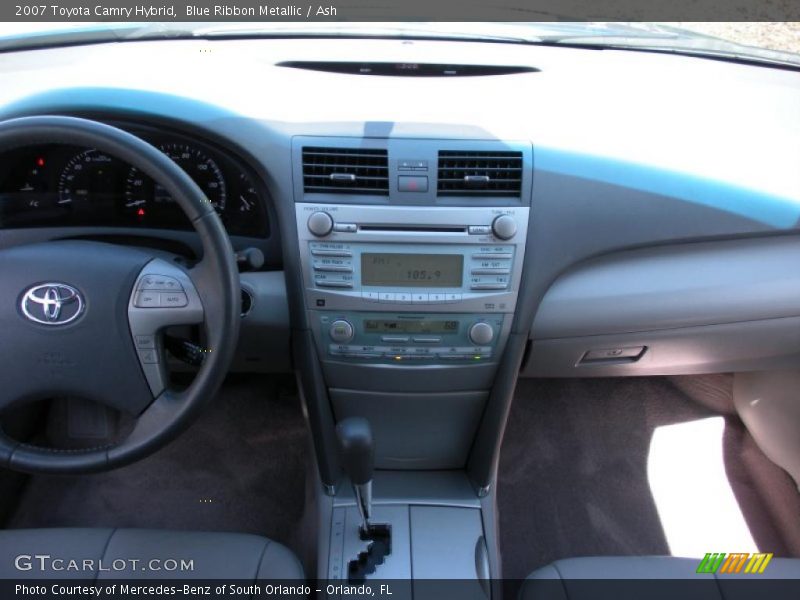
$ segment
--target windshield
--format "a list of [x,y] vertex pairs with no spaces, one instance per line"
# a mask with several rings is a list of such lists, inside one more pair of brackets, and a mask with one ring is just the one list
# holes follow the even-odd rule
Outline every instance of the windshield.
[[570,23],[564,22],[542,23],[413,23],[391,22],[383,23],[233,22],[141,23],[0,23],[0,49],[12,49],[81,43],[169,38],[263,37],[320,37],[324,36],[444,39],[461,39],[513,43],[582,46],[659,51],[800,66],[800,23]]

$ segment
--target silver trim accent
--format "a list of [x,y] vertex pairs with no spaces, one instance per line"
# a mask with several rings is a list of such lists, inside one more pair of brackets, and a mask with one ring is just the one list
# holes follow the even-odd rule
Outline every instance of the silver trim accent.
[[[85,307],[85,303],[81,294],[74,286],[57,282],[50,282],[28,288],[23,294],[20,304],[21,311],[28,320],[41,324],[51,326],[61,326],[73,322],[83,314]],[[74,314],[65,319],[60,319],[63,306],[77,301],[78,307]],[[33,315],[31,303],[41,309],[43,319]],[[40,294],[36,294],[41,290],[45,291]]]

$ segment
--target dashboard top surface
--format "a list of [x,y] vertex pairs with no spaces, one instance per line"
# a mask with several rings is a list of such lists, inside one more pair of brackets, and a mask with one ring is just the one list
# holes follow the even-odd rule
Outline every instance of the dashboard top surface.
[[[585,177],[604,176],[590,162],[597,157],[725,182],[781,197],[800,197],[800,173],[794,167],[800,160],[800,73],[692,58],[636,52],[454,42],[370,40],[201,40],[117,43],[4,54],[0,70],[0,105],[4,116],[40,110],[66,101],[87,106],[109,106],[157,116],[191,110],[191,121],[214,128],[214,122],[238,118],[260,121],[266,135],[328,135],[486,139],[530,139],[537,149],[537,168],[571,171]],[[276,66],[279,62],[293,60],[362,60],[379,61],[532,65],[540,72],[476,78],[385,77],[335,74]],[[565,151],[580,160],[566,161],[560,153]]]

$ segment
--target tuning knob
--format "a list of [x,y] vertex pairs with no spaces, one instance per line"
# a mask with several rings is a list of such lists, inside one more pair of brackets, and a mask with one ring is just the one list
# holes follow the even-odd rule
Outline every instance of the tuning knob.
[[515,219],[509,215],[499,215],[492,221],[492,232],[498,239],[507,240],[513,238],[517,231],[517,224]]
[[484,322],[477,322],[472,325],[469,330],[469,338],[473,344],[480,346],[488,345],[492,340],[494,336],[494,331],[490,325]]
[[307,227],[312,234],[318,237],[322,237],[328,235],[333,228],[334,224],[333,218],[328,213],[320,211],[317,211],[310,215],[307,222]]

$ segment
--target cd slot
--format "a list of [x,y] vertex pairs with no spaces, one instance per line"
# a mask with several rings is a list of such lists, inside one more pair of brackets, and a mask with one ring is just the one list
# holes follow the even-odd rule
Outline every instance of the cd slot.
[[359,230],[363,232],[411,232],[434,233],[451,233],[464,234],[468,229],[464,226],[441,226],[419,225],[359,225]]

